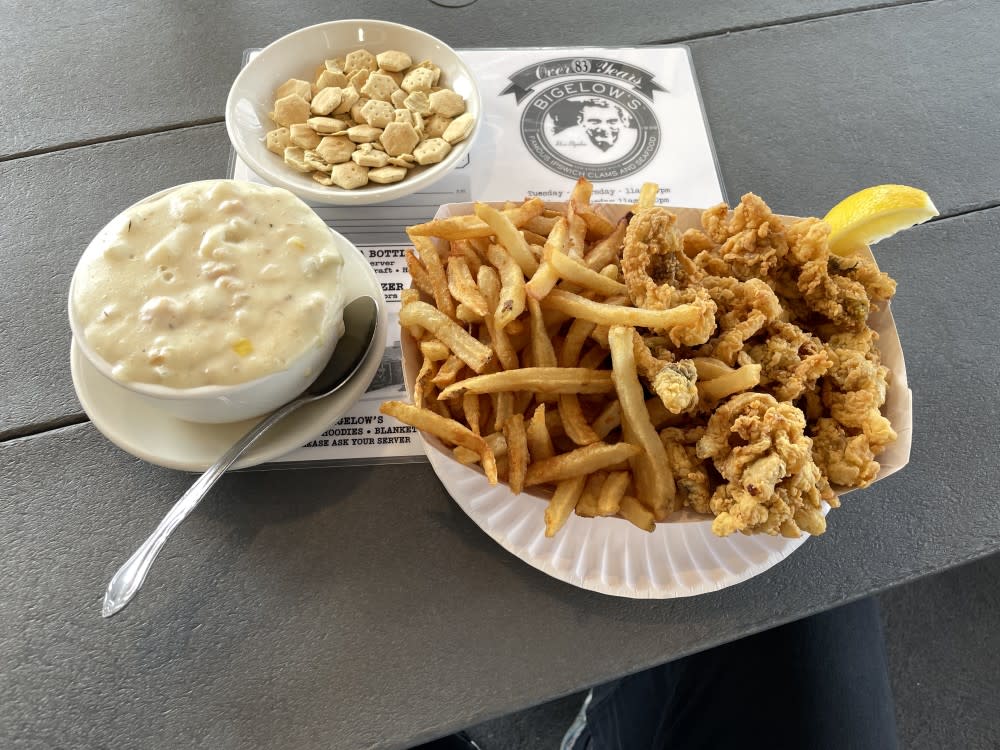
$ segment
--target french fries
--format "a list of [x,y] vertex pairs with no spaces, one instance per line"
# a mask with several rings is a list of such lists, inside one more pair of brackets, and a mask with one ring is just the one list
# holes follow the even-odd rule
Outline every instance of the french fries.
[[559,482],[553,495],[544,513],[545,533],[546,537],[553,537],[562,527],[575,508],[582,492],[586,481],[586,476],[580,475]]
[[546,405],[543,403],[538,405],[526,429],[526,437],[529,453],[532,459],[536,461],[552,457],[555,451],[546,421]]
[[640,448],[631,462],[639,501],[651,509],[657,520],[664,520],[674,509],[675,487],[666,452],[646,410],[643,391],[638,379],[633,348],[633,329],[623,326],[613,326],[608,333],[613,365],[613,377],[622,412],[623,435],[626,441]]
[[494,393],[525,390],[545,394],[584,393],[607,393],[614,389],[610,372],[598,371],[583,368],[529,367],[471,377],[448,386],[440,393],[440,399],[445,400],[469,393]]
[[612,467],[637,455],[641,450],[636,446],[625,442],[614,444],[599,442],[532,463],[528,468],[525,478],[525,486],[556,482],[578,476],[585,476],[600,470]]
[[416,325],[432,332],[438,340],[446,345],[455,355],[476,372],[481,372],[492,359],[493,353],[489,348],[471,336],[461,327],[439,310],[424,302],[413,302],[402,307],[399,314],[400,323],[404,326]]
[[489,314],[487,302],[473,278],[468,262],[464,257],[451,257],[447,267],[447,278],[449,291],[455,300],[471,309],[480,319]]
[[487,252],[487,258],[499,271],[501,286],[499,302],[494,316],[497,327],[502,329],[515,320],[524,312],[526,305],[526,291],[524,275],[521,268],[510,255],[497,245],[491,244]]
[[[420,237],[436,237],[448,240],[487,238],[494,234],[493,230],[484,220],[474,216],[459,216],[436,220],[410,227],[407,231],[411,238]],[[520,227],[542,213],[545,204],[538,198],[533,198],[522,205],[502,212],[515,227]]]
[[[442,417],[431,411],[398,401],[387,401],[380,404],[380,412],[384,414],[455,445],[463,447],[478,453],[484,462],[484,469],[487,460],[486,456],[493,458],[492,452],[484,439],[456,421]],[[494,476],[487,475],[491,484],[498,483],[494,467]]]
[[656,310],[596,302],[576,294],[554,288],[542,301],[542,306],[564,312],[572,316],[603,325],[618,325],[641,326],[656,329],[667,329],[677,326],[693,326],[699,324],[703,310],[694,304],[682,304],[666,310]]
[[[550,496],[544,511],[546,537],[555,536],[572,513],[584,518],[616,516],[649,533],[685,504],[702,513],[724,470],[700,456],[709,418],[736,394],[769,390],[749,346],[737,357],[719,354],[718,337],[732,311],[721,294],[728,288],[673,274],[669,252],[679,239],[647,244],[642,230],[655,216],[659,186],[644,184],[632,214],[616,221],[591,201],[593,186],[583,178],[574,185],[567,203],[547,206],[538,198],[503,206],[475,203],[474,214],[430,221],[408,229],[414,248],[405,254],[414,287],[404,291],[399,323],[416,341],[421,361],[413,385],[413,406],[388,401],[382,411],[442,441],[454,460],[509,486],[511,492]],[[713,248],[714,239],[684,236],[681,250],[694,263],[693,249]],[[688,301],[662,310],[662,291],[669,283]],[[638,273],[640,283],[661,286],[660,296],[635,291]],[[705,266],[709,276],[717,275],[714,266]],[[709,258],[724,269],[723,258]]]
[[503,432],[508,448],[508,483],[513,493],[518,494],[522,491],[529,460],[529,452],[523,416],[519,413],[515,413],[508,418],[503,427]]
[[510,219],[506,215],[486,204],[476,204],[476,215],[489,226],[499,242],[520,268],[524,276],[530,276],[538,269],[538,262],[531,252],[525,239]]
[[439,310],[450,318],[455,318],[455,304],[449,292],[446,274],[437,248],[432,240],[422,237],[412,238],[420,260],[426,270],[427,282],[431,287],[436,306]]

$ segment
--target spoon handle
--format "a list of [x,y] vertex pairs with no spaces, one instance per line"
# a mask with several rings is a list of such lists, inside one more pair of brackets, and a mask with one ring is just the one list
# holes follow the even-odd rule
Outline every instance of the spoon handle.
[[290,402],[261,421],[250,430],[198,478],[170,510],[154,531],[121,567],[112,578],[107,588],[102,609],[102,617],[110,617],[125,607],[139,590],[153,562],[169,536],[180,523],[195,509],[207,493],[231,465],[269,428],[310,399],[304,398]]

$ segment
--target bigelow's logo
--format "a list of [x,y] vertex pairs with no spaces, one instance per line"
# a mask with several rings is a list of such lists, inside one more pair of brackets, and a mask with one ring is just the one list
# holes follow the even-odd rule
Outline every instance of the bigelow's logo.
[[[656,91],[665,91],[647,70],[608,59],[575,57],[550,60],[523,68],[510,77],[511,83],[500,95],[513,94],[518,105],[526,101],[520,123],[522,140],[533,157],[553,172],[574,179],[582,175],[593,181],[609,181],[621,179],[638,171],[654,157],[661,142],[659,123],[650,104]],[[543,83],[556,79],[558,83],[540,88]]]

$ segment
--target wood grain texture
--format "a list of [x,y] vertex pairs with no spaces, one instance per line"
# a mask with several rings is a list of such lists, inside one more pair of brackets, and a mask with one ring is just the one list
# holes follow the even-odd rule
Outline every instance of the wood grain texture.
[[630,0],[625,11],[615,2],[589,3],[557,0],[541,3],[518,0],[483,0],[462,8],[445,8],[424,0],[342,0],[334,3],[309,0],[294,3],[263,0],[218,3],[94,0],[48,7],[22,0],[4,2],[5,23],[0,28],[0,157],[52,147],[221,117],[231,81],[238,71],[243,49],[265,45],[297,28],[340,18],[376,18],[417,26],[456,47],[510,46],[619,45],[683,38],[878,5],[890,5],[910,0],[771,0],[765,3],[732,3],[725,0],[705,0],[694,6],[681,0]]

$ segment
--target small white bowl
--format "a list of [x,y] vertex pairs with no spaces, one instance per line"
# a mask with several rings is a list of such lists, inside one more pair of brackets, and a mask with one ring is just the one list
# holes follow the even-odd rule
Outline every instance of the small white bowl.
[[[85,327],[75,316],[73,303],[75,286],[82,266],[90,248],[103,241],[105,233],[111,231],[118,221],[116,216],[94,238],[81,256],[70,284],[68,311],[69,323],[77,346],[85,358],[102,376],[130,392],[147,404],[179,419],[194,422],[216,424],[237,422],[271,412],[299,395],[316,379],[332,354],[343,331],[342,320],[323,345],[308,347],[284,369],[244,383],[228,385],[214,385],[191,388],[175,388],[154,384],[122,381],[113,377],[111,365],[93,350],[84,336]],[[336,247],[342,256],[361,254],[343,235],[331,230]],[[126,211],[186,186],[180,185],[159,192],[139,201]]]
[[[323,23],[295,31],[273,42],[253,58],[235,79],[227,100],[225,113],[227,132],[236,152],[252,171],[270,184],[283,187],[309,202],[333,205],[366,205],[397,199],[427,188],[447,174],[462,161],[478,133],[482,118],[482,104],[478,85],[470,69],[453,49],[437,38],[411,27],[383,21],[356,19]],[[385,185],[372,184],[353,190],[321,186],[308,175],[295,172],[265,146],[265,136],[274,126],[268,114],[273,108],[275,89],[291,77],[313,82],[316,69],[324,60],[342,56],[362,46],[374,54],[393,49],[405,52],[415,61],[429,60],[440,67],[442,85],[452,89],[465,98],[467,110],[475,119],[473,130],[466,139],[454,145],[446,158],[437,164],[412,168],[401,182]]]

